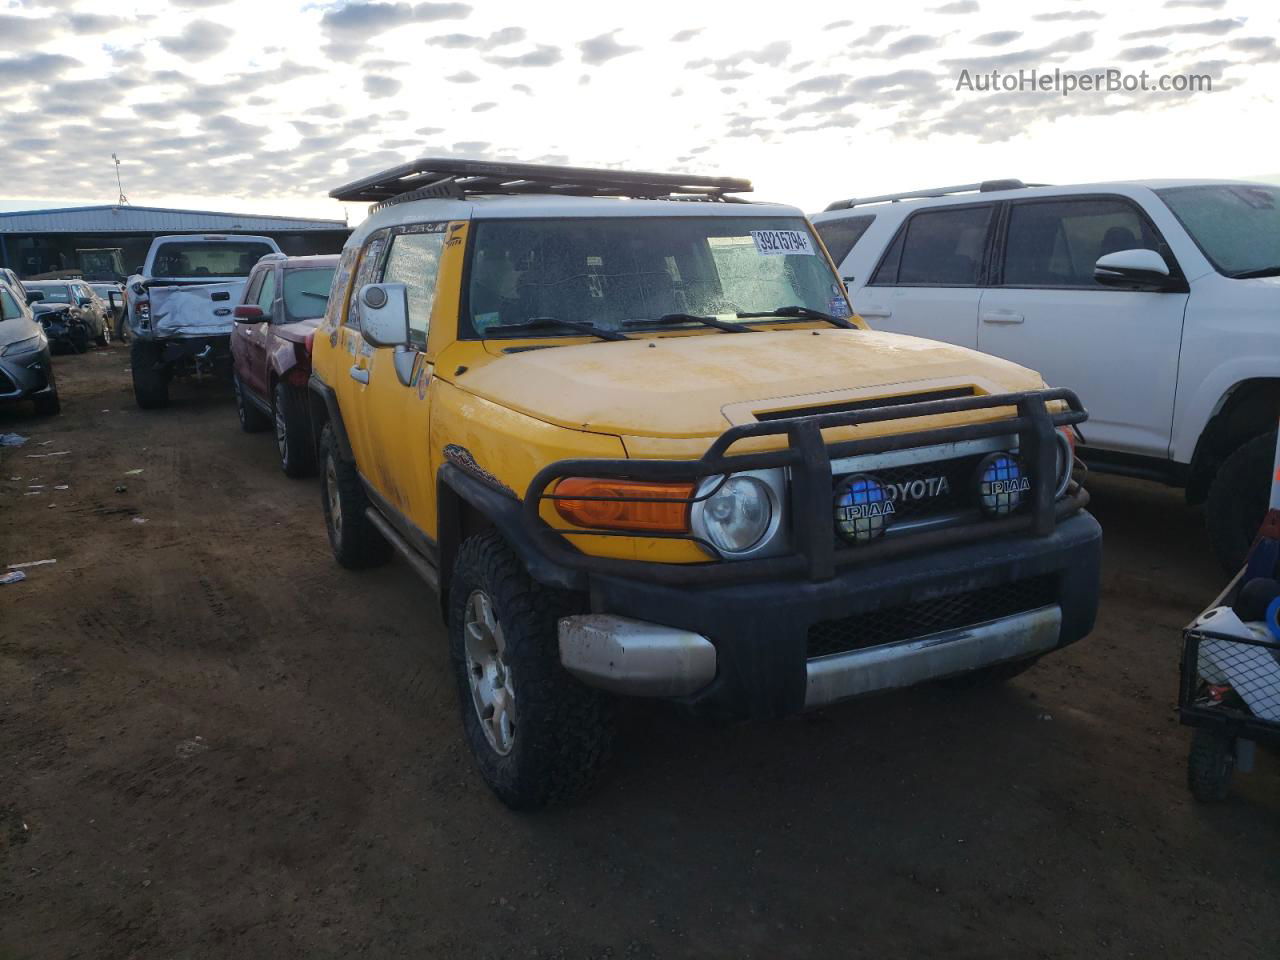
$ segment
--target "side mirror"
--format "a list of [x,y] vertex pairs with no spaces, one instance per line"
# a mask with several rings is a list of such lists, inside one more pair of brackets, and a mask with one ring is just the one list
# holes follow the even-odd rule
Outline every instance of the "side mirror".
[[236,321],[246,323],[255,323],[263,321],[265,317],[263,310],[258,305],[239,305],[234,308],[233,314]]
[[359,293],[361,309],[361,331],[365,340],[375,347],[388,347],[407,346],[409,342],[407,291],[406,285],[401,283],[380,283],[363,285]]
[[1165,287],[1170,279],[1169,269],[1163,257],[1155,251],[1143,249],[1128,249],[1101,256],[1096,262],[1094,274],[1095,281],[1108,286],[1129,287],[1136,286],[1159,289]]
[[26,298],[28,305],[30,305],[45,299],[46,295],[44,291],[33,290],[27,292]]
[[133,272],[134,275],[139,275],[143,274],[144,269],[144,265],[138,265]]

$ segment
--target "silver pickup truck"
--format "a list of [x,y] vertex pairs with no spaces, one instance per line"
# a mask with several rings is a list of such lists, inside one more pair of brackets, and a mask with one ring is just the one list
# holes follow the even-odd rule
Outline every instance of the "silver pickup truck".
[[165,407],[169,401],[169,384],[175,375],[229,376],[231,366],[230,337],[234,324],[233,312],[251,270],[262,256],[281,252],[275,241],[267,237],[238,235],[174,235],[157,237],[152,243],[144,265],[127,282],[128,323],[131,340],[131,368],[136,403],[143,409]]

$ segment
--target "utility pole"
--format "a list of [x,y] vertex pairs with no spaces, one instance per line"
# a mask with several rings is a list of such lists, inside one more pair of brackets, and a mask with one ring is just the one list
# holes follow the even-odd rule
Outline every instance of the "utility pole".
[[120,161],[116,153],[111,155],[115,165],[119,194],[118,199],[118,205],[128,205],[129,201],[123,191],[120,170]]

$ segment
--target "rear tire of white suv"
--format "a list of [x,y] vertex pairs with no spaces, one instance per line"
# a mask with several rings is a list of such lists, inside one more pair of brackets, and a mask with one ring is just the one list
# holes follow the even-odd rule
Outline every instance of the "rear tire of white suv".
[[1276,436],[1275,432],[1255,437],[1239,447],[1224,460],[1212,482],[1205,507],[1205,516],[1210,542],[1218,559],[1227,573],[1233,574],[1240,569],[1266,515],[1270,493],[1270,476],[1275,454]]

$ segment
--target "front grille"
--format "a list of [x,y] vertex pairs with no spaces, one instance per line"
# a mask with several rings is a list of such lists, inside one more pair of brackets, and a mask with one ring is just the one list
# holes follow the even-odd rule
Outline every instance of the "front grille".
[[848,617],[813,624],[808,631],[807,658],[813,658],[909,640],[935,633],[971,626],[1050,605],[1057,601],[1058,579],[1056,575],[1042,576],[853,615]]
[[931,516],[977,506],[977,491],[975,474],[982,455],[935,462],[866,470],[887,486],[895,508],[894,525]]

